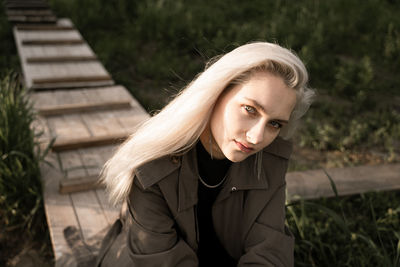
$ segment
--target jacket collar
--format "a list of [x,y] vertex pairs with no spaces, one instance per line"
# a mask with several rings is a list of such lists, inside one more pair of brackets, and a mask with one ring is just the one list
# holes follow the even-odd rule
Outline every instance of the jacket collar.
[[[196,145],[181,157],[180,162],[171,160],[171,157],[166,156],[143,165],[137,169],[136,174],[139,181],[144,188],[151,186],[178,169],[178,184],[179,212],[197,204],[198,198],[197,190],[198,188],[198,175]],[[221,201],[229,196],[231,192],[238,190],[262,190],[268,188],[268,181],[273,177],[268,177],[265,171],[258,180],[255,168],[255,154],[242,161],[233,163],[228,170],[226,181],[216,201]],[[269,146],[264,149],[264,153],[270,154],[288,159],[292,151],[291,143],[278,137]]]

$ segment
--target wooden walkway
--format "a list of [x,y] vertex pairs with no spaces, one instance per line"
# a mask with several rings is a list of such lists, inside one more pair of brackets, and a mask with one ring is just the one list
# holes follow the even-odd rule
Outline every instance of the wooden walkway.
[[[88,244],[96,237],[104,236],[104,230],[118,217],[119,207],[110,207],[103,189],[97,186],[99,171],[118,145],[122,141],[143,121],[148,118],[148,114],[123,86],[115,85],[111,77],[69,19],[57,19],[45,3],[38,0],[8,0],[6,4],[9,19],[16,24],[13,30],[26,85],[31,91],[31,98],[39,115],[34,126],[36,131],[45,133],[38,139],[45,145],[55,139],[52,150],[46,159],[51,165],[45,164],[41,165],[45,209],[55,257],[56,265],[64,258],[72,253],[64,237],[64,230],[72,226],[76,228],[81,239]],[[368,166],[340,169],[330,169],[326,171],[336,184],[339,195],[345,195],[377,190],[393,190],[400,189],[400,164]],[[325,172],[321,170],[288,173],[287,178],[288,200],[295,200],[302,198],[309,199],[334,195],[330,182]],[[77,265],[72,258],[69,266]]]
[[113,207],[109,204],[103,188],[99,188],[98,181],[99,172],[106,161],[121,142],[126,139],[137,125],[149,117],[145,111],[123,86],[116,85],[96,56],[69,19],[57,19],[45,3],[38,0],[6,1],[7,13],[10,20],[15,23],[13,30],[15,40],[23,72],[25,85],[30,91],[30,96],[35,108],[39,115],[33,126],[36,132],[43,132],[39,140],[45,146],[54,140],[51,152],[46,159],[49,164],[41,164],[45,210],[55,257],[56,265],[64,258],[68,258],[69,266],[77,265],[73,258],[70,244],[66,241],[64,232],[67,227],[74,227],[78,230],[80,238],[85,244],[89,244],[96,235],[101,237],[106,229],[114,222],[119,213],[119,207]]

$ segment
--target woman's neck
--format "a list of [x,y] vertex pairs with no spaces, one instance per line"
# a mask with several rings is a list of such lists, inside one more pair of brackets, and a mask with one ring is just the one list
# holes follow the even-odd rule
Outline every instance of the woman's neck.
[[210,126],[209,124],[200,136],[200,140],[202,144],[206,151],[210,154],[212,158],[218,159],[222,159],[226,158],[225,156],[219,147],[214,138],[212,135]]

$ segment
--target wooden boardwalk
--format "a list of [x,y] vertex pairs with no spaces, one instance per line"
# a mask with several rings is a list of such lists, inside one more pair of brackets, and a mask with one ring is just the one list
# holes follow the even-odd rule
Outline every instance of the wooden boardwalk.
[[99,188],[98,178],[101,168],[119,144],[143,121],[149,117],[145,111],[123,86],[116,85],[96,56],[69,19],[57,19],[51,12],[46,4],[37,0],[33,1],[6,1],[7,13],[10,20],[16,23],[13,29],[14,36],[23,72],[25,85],[30,91],[30,97],[35,109],[39,115],[33,126],[36,132],[43,132],[38,141],[42,142],[43,147],[54,141],[51,151],[45,160],[50,164],[41,164],[45,210],[55,257],[56,265],[62,259],[68,258],[69,266],[77,265],[73,258],[70,244],[67,244],[64,232],[67,227],[75,227],[78,231],[81,240],[88,245],[95,235],[103,235],[105,229],[114,222],[119,213],[119,207],[113,207],[109,204],[103,188]]
[[[6,4],[10,21],[17,23],[13,30],[23,72],[25,84],[31,91],[30,96],[39,115],[34,126],[35,130],[43,133],[39,140],[45,145],[55,139],[51,152],[46,159],[52,165],[46,164],[41,165],[45,209],[55,257],[56,264],[73,253],[64,236],[64,231],[69,227],[76,227],[83,242],[89,244],[95,236],[101,238],[104,232],[119,214],[119,207],[112,207],[108,202],[104,191],[97,183],[99,172],[106,161],[121,142],[143,121],[150,117],[145,111],[123,86],[116,85],[96,56],[69,19],[57,19],[45,3],[38,0],[8,0]],[[368,166],[340,169],[330,169],[326,171],[336,184],[339,195],[345,195],[377,190],[391,190],[400,189],[400,164]],[[288,200],[309,199],[334,195],[330,182],[325,172],[321,170],[287,173]],[[69,267],[77,264],[72,257]]]

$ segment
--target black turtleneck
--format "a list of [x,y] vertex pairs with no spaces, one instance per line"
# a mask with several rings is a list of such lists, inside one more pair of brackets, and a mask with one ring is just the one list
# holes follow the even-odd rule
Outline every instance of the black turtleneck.
[[[212,206],[216,199],[224,184],[224,183],[215,188],[210,188],[206,186],[199,180],[198,195],[197,213],[199,232],[199,248],[198,250],[199,266],[236,266],[237,262],[228,254],[216,235],[212,220]],[[232,162],[227,159],[218,160],[216,159],[212,159],[209,153],[205,149],[200,141],[196,145],[197,159],[199,174],[203,181],[209,185],[215,185],[222,181],[226,175],[229,168]]]

